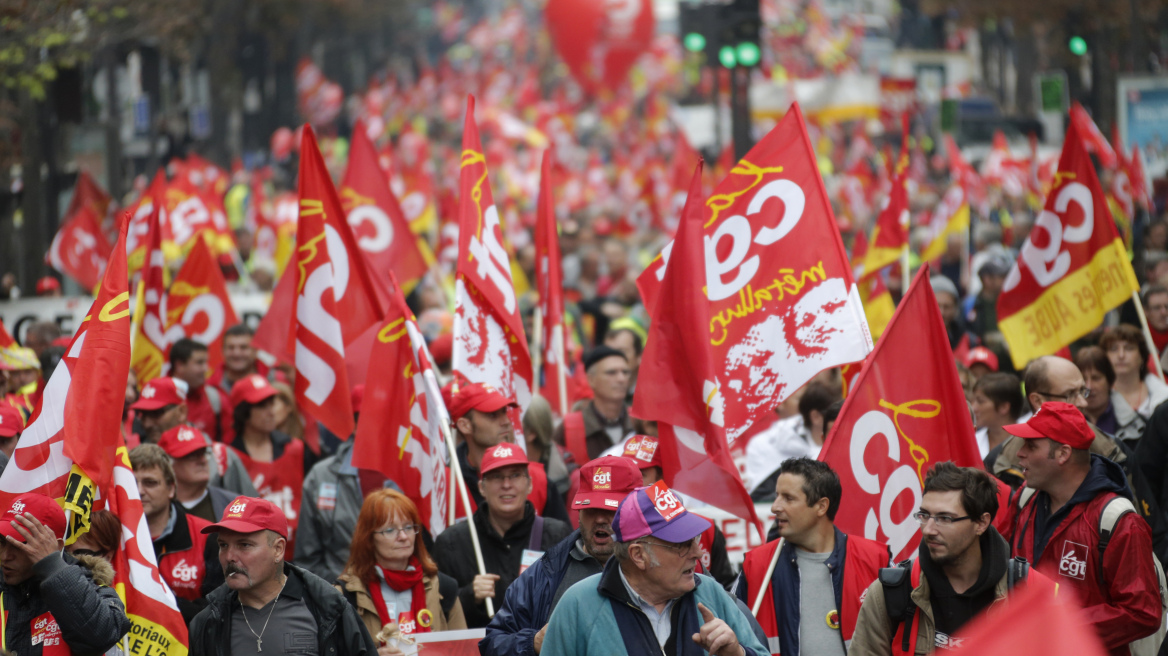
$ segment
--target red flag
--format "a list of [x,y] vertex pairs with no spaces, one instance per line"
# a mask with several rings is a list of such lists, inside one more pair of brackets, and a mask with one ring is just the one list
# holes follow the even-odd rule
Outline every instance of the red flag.
[[752,522],[763,532],[749,494],[730,455],[724,427],[723,400],[713,353],[708,344],[711,308],[703,292],[708,277],[702,235],[702,164],[700,160],[692,177],[689,199],[684,208],[672,254],[677,261],[666,269],[657,300],[652,309],[650,331],[642,357],[632,414],[639,418],[658,422],[663,475],[670,487]]
[[350,226],[361,250],[365,252],[374,271],[384,274],[392,270],[408,289],[413,287],[427,271],[427,265],[397,199],[392,192],[386,175],[379,165],[376,150],[367,136],[363,122],[358,121],[353,130],[348,165],[340,190],[340,197]]
[[167,348],[183,336],[195,340],[208,346],[208,367],[215,370],[222,361],[222,338],[226,329],[239,323],[228,293],[225,280],[214,256],[206,243],[199,240],[193,247],[171,286],[162,309],[167,328],[166,334]]
[[[552,191],[551,150],[544,150],[541,168],[540,192],[535,230],[536,270],[536,281],[542,318],[542,333],[541,337],[543,369],[543,379],[541,393],[561,416],[566,416],[568,409],[567,371],[565,338],[562,264]],[[542,372],[535,372],[537,379]]]
[[[488,178],[488,172],[474,115],[474,99],[468,98],[463,137],[460,178],[459,223],[459,244],[456,276],[456,307],[454,323],[453,370],[462,380],[488,384],[517,401],[522,411],[526,410],[533,390],[531,362],[512,277],[512,270]],[[521,425],[517,414],[512,418],[517,431]],[[523,440],[516,440],[521,447],[525,446]]]
[[873,231],[872,240],[863,263],[863,275],[872,274],[898,260],[908,246],[909,210],[909,202],[906,184],[908,164],[908,131],[906,126],[900,155],[895,166],[890,192],[879,214]]
[[111,248],[100,226],[100,220],[91,206],[85,205],[71,215],[55,236],[45,258],[46,262],[56,270],[71,277],[88,290],[92,290],[99,282],[106,266]]
[[1107,311],[1125,302],[1139,287],[1099,182],[1076,123],[1072,122],[1068,129],[1053,186],[1015,265],[1006,278],[997,304],[1000,329],[1006,339],[1016,368],[1020,369],[1033,358],[1053,353],[1097,327]]
[[87,171],[81,170],[78,175],[72,198],[64,216],[71,217],[83,208],[89,207],[100,222],[106,215],[112,202],[111,196],[94,181]]
[[129,207],[127,211],[131,216],[126,243],[129,270],[133,280],[131,287],[136,287],[140,272],[146,261],[146,253],[149,247],[151,231],[157,224],[157,220],[153,218],[156,207],[161,205],[166,191],[167,183],[165,172],[160,168],[149,186],[134,204]]
[[1119,165],[1119,159],[1117,154],[1090,116],[1077,100],[1072,106],[1070,113],[1070,123],[1076,130],[1087,152],[1096,154],[1104,168],[1113,169]]
[[146,235],[142,273],[144,312],[137,325],[137,333],[133,336],[134,346],[131,365],[142,384],[161,375],[169,347],[165,333],[166,325],[162,305],[166,293],[165,274],[165,257],[162,247],[162,203],[152,203],[152,211],[146,220],[148,231]]
[[1138,144],[1133,147],[1129,162],[1128,175],[1134,200],[1142,209],[1149,210],[1154,206],[1151,196],[1145,171],[1143,157]]
[[188,174],[174,179],[167,188],[163,198],[160,222],[164,246],[168,249],[187,251],[190,239],[199,236],[211,243],[218,253],[229,252],[234,244],[234,236],[230,229],[220,198],[196,185]]
[[[925,475],[935,462],[952,461],[960,466],[983,468],[974,432],[942,318],[929,282],[928,266],[921,268],[853,385],[818,458],[838,472],[846,501],[834,520],[842,531],[889,544],[895,562],[912,556],[920,542],[919,526],[912,514],[919,508]],[[903,364],[912,362],[912,376],[903,375]]]
[[[763,140],[759,142],[718,186],[702,208],[709,319],[704,330],[717,369],[715,383],[725,400],[725,432],[732,444],[756,420],[770,413],[780,402],[824,369],[862,360],[873,347],[862,305],[797,103]],[[673,244],[637,279],[651,316]]]
[[545,10],[547,22],[556,48],[576,80],[589,94],[598,95],[603,91],[611,92],[623,86],[631,67],[652,42],[655,24],[651,0],[628,0],[617,3],[595,2],[591,0],[549,0]]
[[357,428],[353,450],[353,462],[380,472],[395,482],[418,507],[422,521],[434,536],[444,531],[447,499],[445,457],[446,447],[440,428],[443,422],[449,424],[449,418],[424,340],[400,288],[395,284],[389,314],[378,331],[371,357],[378,365],[367,379],[361,419]]
[[[1066,586],[1058,586],[1057,594],[1051,594],[1050,584],[1026,583],[1012,591],[1002,612],[984,612],[961,629],[957,644],[945,650],[953,656],[998,656],[1002,654],[1025,654],[1029,656],[1063,656],[1070,653],[1079,656],[1107,656],[1107,652],[1096,633],[1085,620],[1072,594],[1068,595]],[[1030,576],[1036,576],[1032,568]]]
[[684,134],[679,130],[677,135],[676,144],[669,176],[670,192],[666,209],[660,229],[668,235],[672,235],[676,232],[683,209],[688,197],[690,179],[693,168],[701,160],[701,156],[690,144]]
[[8,348],[16,345],[15,340],[5,327],[2,319],[0,319],[0,349]]

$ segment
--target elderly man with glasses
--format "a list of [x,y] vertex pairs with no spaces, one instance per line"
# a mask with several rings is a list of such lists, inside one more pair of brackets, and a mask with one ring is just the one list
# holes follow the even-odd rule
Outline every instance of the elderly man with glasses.
[[543,646],[544,652],[563,656],[667,654],[711,654],[715,656],[761,656],[768,653],[735,603],[714,579],[694,573],[701,553],[698,536],[709,527],[709,521],[688,512],[663,481],[650,487],[638,488],[621,502],[614,519],[614,554],[601,573],[585,579],[568,590],[551,616]]

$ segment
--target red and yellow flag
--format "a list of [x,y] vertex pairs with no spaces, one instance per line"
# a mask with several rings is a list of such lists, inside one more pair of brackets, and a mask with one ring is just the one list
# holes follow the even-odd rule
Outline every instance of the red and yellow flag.
[[1053,186],[1015,265],[1007,277],[998,300],[999,326],[1008,344],[1015,367],[1020,369],[1032,359],[1055,352],[1097,327],[1107,312],[1129,299],[1139,286],[1127,256],[1123,241],[1117,231],[1101,187],[1077,126],[1073,121],[1068,130]]
[[[894,169],[889,195],[877,218],[870,243],[862,263],[862,272],[858,277],[875,273],[898,260],[908,247],[909,211],[909,200],[906,186],[909,160],[908,153],[908,131],[906,125],[900,154]],[[878,335],[873,330],[874,337]]]
[[853,246],[852,262],[856,270],[857,287],[859,294],[873,339],[879,339],[895,311],[895,304],[878,269],[866,274],[863,264],[868,250],[868,241],[863,232],[857,232]]
[[217,369],[222,360],[222,337],[227,329],[239,323],[228,293],[225,280],[210,247],[201,240],[197,240],[169,290],[163,310],[167,328],[166,334],[168,351],[171,344],[184,337],[200,342],[208,347],[208,367],[212,370]]

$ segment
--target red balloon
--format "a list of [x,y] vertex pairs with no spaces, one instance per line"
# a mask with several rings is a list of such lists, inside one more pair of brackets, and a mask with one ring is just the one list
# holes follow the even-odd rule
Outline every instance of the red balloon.
[[589,94],[595,95],[602,89],[613,89],[625,83],[628,72],[639,56],[651,46],[655,26],[651,0],[547,0],[546,18],[556,48],[577,81]]

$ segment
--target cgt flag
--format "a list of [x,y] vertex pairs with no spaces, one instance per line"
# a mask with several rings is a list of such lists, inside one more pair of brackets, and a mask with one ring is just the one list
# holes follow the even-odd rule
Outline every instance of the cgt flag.
[[1006,278],[997,306],[1000,329],[1007,342],[1016,368],[1020,369],[1034,358],[1054,353],[1098,326],[1107,312],[1123,303],[1140,289],[1127,256],[1125,246],[1116,228],[1078,126],[1073,120],[1068,129],[1053,186],[1016,263]]
[[239,323],[228,293],[223,275],[215,258],[205,241],[197,240],[171,286],[162,308],[167,327],[165,335],[168,355],[170,346],[180,339],[186,337],[208,346],[208,369],[217,369],[222,360],[222,338],[226,329]]
[[542,377],[541,393],[557,411],[560,416],[566,416],[568,412],[567,366],[566,361],[562,262],[552,193],[551,150],[544,150],[541,167],[540,193],[535,230],[536,270],[535,281],[539,296],[539,305],[542,317],[542,333],[540,340],[544,372],[534,371],[537,381]]
[[151,203],[152,210],[146,219],[147,230],[144,248],[144,259],[140,270],[143,292],[144,310],[137,325],[137,331],[133,337],[134,343],[131,365],[139,381],[148,381],[161,375],[169,348],[165,332],[166,327],[163,306],[166,292],[165,275],[166,258],[163,248],[162,211],[160,203]]
[[93,290],[100,281],[108,260],[111,248],[100,226],[100,220],[92,207],[83,205],[62,225],[52,242],[44,261],[56,270],[71,277],[87,290]]
[[[919,543],[919,525],[912,515],[920,505],[925,474],[936,462],[951,461],[960,466],[982,468],[972,425],[943,322],[929,280],[929,269],[925,265],[918,273],[882,337],[853,384],[818,458],[838,472],[846,501],[834,520],[841,530],[888,544],[896,562],[912,556]],[[911,377],[903,375],[903,363],[914,363]]]
[[[526,410],[532,395],[532,363],[519,310],[511,265],[490,186],[486,161],[481,149],[481,141],[474,116],[474,97],[470,96],[467,104],[460,169],[459,242],[456,276],[456,305],[454,322],[453,369],[457,380],[488,384],[519,404],[520,410],[512,414],[512,421],[518,432],[521,425],[520,414]],[[517,443],[525,449],[525,441],[517,438]]]
[[[707,295],[705,306],[710,316],[704,330],[715,367],[710,380],[724,399],[725,431],[730,445],[754,423],[824,369],[862,360],[871,351],[872,343],[863,307],[797,103],[778,125],[737,164],[701,208]],[[672,242],[638,279],[638,285],[652,316],[672,248]]]
[[[862,263],[862,273],[856,277],[858,281],[866,275],[872,275],[898,260],[909,246],[908,232],[909,226],[909,202],[907,185],[909,159],[907,118],[903,133],[901,151],[896,163],[890,191],[878,216],[871,240]],[[874,336],[878,332],[873,330]]]
[[393,481],[418,507],[423,522],[435,537],[444,530],[447,499],[446,448],[440,425],[450,421],[424,339],[394,277],[392,301],[389,315],[378,330],[370,358],[378,363],[367,379],[362,412],[353,447],[353,462],[380,472]]

